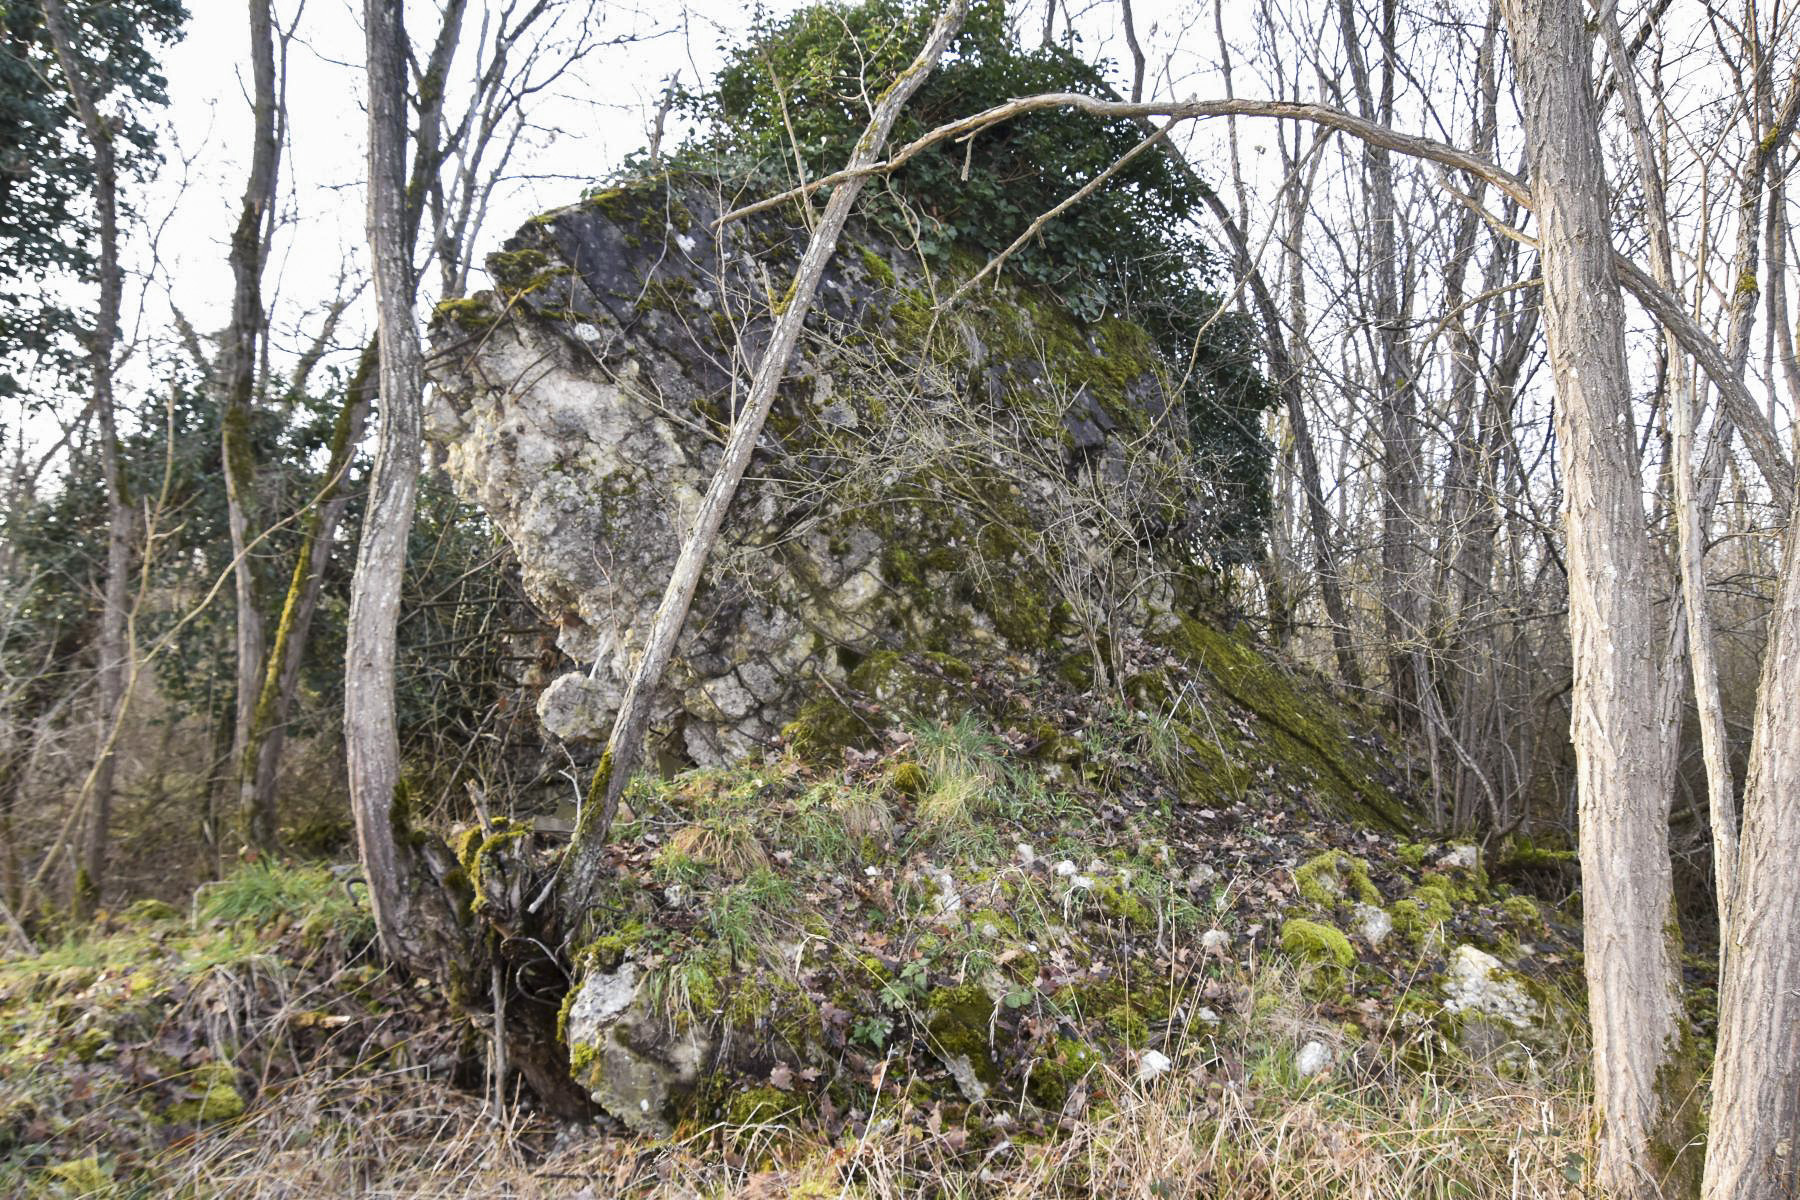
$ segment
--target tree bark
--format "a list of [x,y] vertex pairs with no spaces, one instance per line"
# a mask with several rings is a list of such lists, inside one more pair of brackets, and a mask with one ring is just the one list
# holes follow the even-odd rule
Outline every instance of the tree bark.
[[1589,44],[1577,0],[1503,0],[1520,88],[1538,226],[1549,355],[1556,383],[1558,447],[1567,489],[1566,529],[1573,673],[1573,736],[1577,759],[1584,926],[1598,1126],[1597,1180],[1608,1196],[1647,1200],[1684,1192],[1680,1175],[1695,1119],[1681,1092],[1687,1063],[1665,809],[1668,783],[1661,768],[1652,560],[1643,507],[1624,347],[1621,291],[1610,243],[1607,188],[1589,71]]
[[[325,482],[307,522],[263,667],[246,738],[237,755],[249,789],[246,808],[269,814],[271,831],[277,810],[279,767],[317,605],[331,557],[330,549],[350,499],[345,490],[346,478],[366,423],[379,363],[378,338],[363,349],[349,383],[333,432]],[[427,132],[416,149],[404,195],[402,241],[409,259],[417,240],[428,194],[452,148],[468,135],[469,118],[462,120],[448,146],[441,135],[446,77],[460,34],[468,0],[454,0],[447,6],[415,99],[420,127]],[[470,102],[470,112],[491,113],[494,91],[504,76],[489,73]],[[460,223],[455,238],[440,239],[440,251],[457,260],[473,229],[467,221]],[[408,276],[407,306],[416,301],[418,280]],[[328,331],[335,318],[327,317]]]
[[1800,723],[1793,718],[1794,696],[1800,693],[1800,512],[1790,513],[1779,592],[1769,619],[1770,636],[1756,708],[1743,808],[1743,835],[1721,992],[1713,1100],[1703,1193],[1707,1200],[1759,1200],[1800,1193],[1800,963],[1793,950],[1800,937],[1800,873],[1794,870],[1794,848],[1800,845]]
[[410,844],[410,813],[400,769],[395,710],[395,654],[397,617],[421,453],[422,355],[413,310],[413,269],[405,226],[406,72],[407,48],[400,5],[384,0],[364,0],[368,82],[368,226],[378,318],[380,423],[350,601],[345,687],[345,740],[350,792],[360,854],[380,941],[389,959],[410,970],[430,973],[443,970],[447,928],[455,923],[434,880],[426,878]]
[[[640,758],[654,694],[676,646],[710,552],[750,460],[822,278],[866,177],[858,172],[834,189],[803,257],[744,406],[735,423],[718,468],[684,542],[663,597],[645,635],[644,646],[592,782],[568,856],[561,900],[569,928],[575,928],[598,878],[606,840],[621,795]],[[966,14],[970,0],[949,0],[915,59],[881,97],[846,169],[854,173],[875,163],[902,108],[930,74]]]
[[[1704,569],[1704,532],[1711,519],[1712,501],[1696,498],[1693,457],[1697,405],[1687,359],[1678,347],[1670,347],[1666,375],[1672,442],[1670,454],[1681,595],[1678,604],[1685,614],[1689,668],[1699,720],[1707,779],[1718,921],[1722,932],[1733,887],[1737,848],[1735,802]],[[1663,183],[1656,161],[1648,122],[1643,112],[1615,16],[1609,9],[1601,14],[1601,30],[1618,79],[1617,85],[1638,161],[1653,272],[1658,283],[1673,294],[1676,286]],[[1681,674],[1676,663],[1665,666],[1663,719],[1666,743],[1679,748],[1682,716],[1678,705],[1679,690],[1668,685]],[[1673,778],[1674,762],[1666,759],[1666,769]],[[1737,319],[1734,312],[1732,329],[1737,334]]]
[[95,326],[88,338],[92,392],[108,506],[107,560],[97,652],[98,762],[94,771],[79,868],[74,883],[74,906],[79,916],[93,912],[104,889],[116,771],[115,731],[127,702],[127,594],[133,515],[123,474],[116,420],[112,362],[117,336],[122,288],[117,219],[117,165],[112,126],[98,110],[95,91],[75,50],[62,0],[44,0],[45,24],[94,158],[94,193],[100,229],[98,272],[99,300]]
[[231,315],[216,366],[221,418],[221,456],[227,506],[227,523],[234,560],[235,648],[236,656],[232,772],[244,834],[249,845],[265,850],[275,848],[277,818],[273,793],[260,797],[255,789],[256,757],[250,739],[265,662],[266,637],[254,564],[248,549],[251,523],[254,519],[255,460],[251,429],[258,345],[264,322],[261,288],[265,231],[275,196],[279,147],[276,132],[274,46],[269,0],[251,0],[249,7],[253,133],[251,167],[228,257],[234,283]]

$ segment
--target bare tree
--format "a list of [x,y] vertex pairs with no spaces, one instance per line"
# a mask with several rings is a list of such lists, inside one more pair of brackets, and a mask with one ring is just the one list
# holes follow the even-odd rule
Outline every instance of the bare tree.
[[1589,69],[1589,41],[1576,0],[1503,0],[1525,116],[1550,355],[1559,401],[1559,445],[1568,492],[1566,522],[1574,676],[1573,734],[1581,792],[1579,846],[1583,870],[1583,912],[1599,1138],[1597,1178],[1609,1195],[1648,1199],[1662,1196],[1663,1171],[1682,1154],[1694,1130],[1694,1116],[1677,1084],[1687,1051],[1680,985],[1680,937],[1668,921],[1673,897],[1665,812],[1669,783],[1662,769],[1652,556],[1645,524],[1623,337],[1623,307],[1611,250],[1607,186]]
[[379,432],[351,595],[345,681],[345,736],[352,804],[360,854],[382,947],[391,960],[415,970],[438,970],[454,946],[454,915],[446,911],[442,892],[419,875],[420,865],[401,840],[408,818],[394,709],[396,623],[421,453],[422,355],[413,306],[415,280],[409,239],[405,238],[407,98],[407,43],[400,6],[381,0],[366,0],[364,10],[368,81],[368,223],[379,328]]
[[250,526],[255,517],[256,462],[251,437],[252,409],[256,384],[258,343],[266,322],[262,296],[263,253],[274,208],[280,143],[277,131],[274,31],[269,0],[251,0],[249,7],[252,136],[251,165],[228,256],[234,284],[229,323],[223,335],[214,378],[221,417],[221,457],[227,506],[227,522],[234,561],[235,639],[235,687],[232,759],[238,804],[246,838],[251,845],[266,849],[274,846],[276,814],[272,803],[259,803],[254,786],[254,756],[247,752],[265,654],[265,630],[252,558],[247,549]]
[[[466,0],[447,5],[412,91],[417,128],[424,132],[412,154],[406,185],[402,235],[410,261],[429,216],[431,256],[436,259],[443,297],[459,294],[466,284],[474,242],[481,229],[492,193],[506,174],[520,143],[527,100],[555,83],[597,48],[608,44],[595,39],[593,14],[574,4],[543,3],[494,11],[484,6],[467,90],[453,110],[452,67],[468,21]],[[324,484],[307,514],[257,686],[246,745],[238,764],[250,790],[247,807],[265,813],[273,830],[280,764],[333,543],[353,494],[346,483],[369,416],[378,367],[378,338],[365,346],[350,376],[331,434]],[[340,296],[328,306],[318,335],[286,387],[296,394],[332,334],[348,299]],[[408,304],[417,302],[420,279],[412,276]]]
[[133,513],[123,476],[114,395],[113,360],[117,341],[123,279],[119,258],[117,161],[113,126],[98,109],[96,89],[75,49],[62,0],[44,0],[46,26],[93,156],[95,202],[101,227],[98,266],[99,300],[94,326],[88,336],[93,408],[98,427],[108,515],[107,560],[97,652],[98,759],[86,797],[88,808],[80,867],[76,875],[75,898],[77,911],[91,911],[104,887],[116,771],[114,736],[118,720],[128,700],[126,623]]
[[[1379,143],[1362,141],[1368,229],[1367,270],[1353,277],[1351,286],[1359,288],[1368,279],[1368,315],[1374,326],[1376,382],[1376,420],[1381,447],[1381,562],[1380,601],[1389,662],[1388,684],[1401,725],[1416,726],[1427,689],[1416,648],[1424,628],[1415,558],[1421,488],[1418,423],[1419,381],[1408,336],[1399,205],[1396,198],[1396,170],[1391,152]],[[1396,0],[1383,0],[1375,47],[1380,55],[1379,72],[1370,71],[1353,0],[1338,0],[1338,18],[1358,114],[1365,120],[1385,127],[1393,124],[1395,110],[1396,38]]]

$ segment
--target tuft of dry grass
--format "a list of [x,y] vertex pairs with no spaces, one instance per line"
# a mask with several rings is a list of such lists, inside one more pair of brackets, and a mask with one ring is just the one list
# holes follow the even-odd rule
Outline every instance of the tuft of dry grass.
[[769,860],[754,829],[747,820],[720,818],[703,824],[689,825],[677,830],[667,842],[668,852],[702,864],[716,867],[734,878],[740,878],[769,866]]

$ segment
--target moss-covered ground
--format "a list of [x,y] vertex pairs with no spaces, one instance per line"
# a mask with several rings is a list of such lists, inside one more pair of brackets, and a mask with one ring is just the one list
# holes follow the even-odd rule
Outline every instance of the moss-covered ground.
[[[458,1062],[457,1035],[428,993],[398,985],[374,958],[372,921],[350,873],[320,865],[250,866],[197,892],[187,912],[151,900],[100,918],[77,937],[0,960],[0,1194],[11,1196],[140,1196],[182,1194],[186,1158],[200,1145],[229,1140],[248,1112],[274,1110],[286,1092],[303,1085],[314,1097],[335,1086],[379,1108],[381,1077],[423,1076],[429,1059]],[[315,1109],[301,1135],[345,1143],[357,1136],[354,1102]]]
[[[1218,759],[1194,755],[1162,687],[1135,703],[926,660],[885,664],[932,680],[929,705],[845,693],[862,710],[863,734],[804,754],[792,744],[757,762],[632,784],[601,900],[606,917],[572,964],[577,975],[636,967],[657,1022],[706,1033],[713,1057],[663,1143],[624,1139],[607,1121],[578,1136],[533,1123],[521,1107],[500,1126],[480,1094],[486,1039],[427,992],[395,984],[372,959],[369,920],[354,878],[319,867],[251,867],[201,891],[186,913],[153,904],[105,917],[87,936],[0,963],[0,1191],[15,1195],[258,1194],[277,1179],[301,1194],[345,1194],[376,1185],[404,1194],[538,1194],[546,1158],[621,1195],[736,1194],[754,1178],[780,1178],[793,1195],[926,1195],[945,1178],[973,1196],[1054,1178],[1058,1194],[1112,1194],[1130,1161],[1142,1172],[1185,1162],[1235,1186],[1256,1176],[1256,1156],[1230,1153],[1226,1137],[1260,1147],[1262,1168],[1297,1181],[1311,1171],[1346,1188],[1399,1171],[1406,1154],[1436,1154],[1440,1176],[1478,1183],[1510,1154],[1547,1178],[1580,1148],[1512,1136],[1513,1106],[1579,1105],[1580,1008],[1564,996],[1575,960],[1565,917],[1549,899],[1510,891],[1450,842],[1373,830],[1320,801],[1310,765],[1255,769],[1256,716],[1201,687],[1202,670],[1162,657],[1160,670],[1232,733]],[[1494,954],[1547,1020],[1528,1034],[1478,1011],[1449,1012],[1443,982],[1451,956],[1467,944]],[[478,880],[497,865],[553,868],[557,843],[519,824],[456,840]],[[1203,792],[1189,776],[1197,764],[1232,763],[1229,791]],[[1315,1041],[1329,1058],[1322,1074],[1302,1075],[1300,1052]],[[1385,913],[1392,929],[1372,939],[1369,913]],[[1238,1194],[1195,1191],[1171,1175],[1169,1195]],[[1264,1136],[1292,1119],[1296,1141]]]

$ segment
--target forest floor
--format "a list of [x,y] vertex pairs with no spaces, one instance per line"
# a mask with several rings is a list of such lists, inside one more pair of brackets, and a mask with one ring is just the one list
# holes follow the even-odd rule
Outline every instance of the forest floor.
[[[490,1018],[382,967],[355,864],[307,860],[247,863],[178,907],[144,899],[52,943],[8,946],[0,960],[0,1194],[27,1196],[783,1197],[1389,1198],[1577,1198],[1587,1170],[1589,1089],[1568,854],[1516,844],[1487,864],[1477,847],[1374,828],[1342,764],[1395,762],[1378,739],[1329,723],[1323,699],[1235,644],[1202,675],[1185,679],[1206,734],[1130,705],[1011,695],[999,719],[914,720],[832,760],[779,751],[765,761],[635,782],[615,835],[595,939],[576,954],[542,958],[561,982],[535,1001],[571,1013],[586,982],[639,978],[648,1022],[710,1040],[704,1080],[642,1119],[558,1125],[533,1113],[527,1094],[494,1088]],[[552,869],[560,844],[525,820],[486,819],[452,837],[481,907]],[[614,1114],[637,1116],[597,1065],[643,1050],[608,1032],[585,1054],[569,1016],[566,1032],[577,1075]]]
[[[612,1122],[560,1127],[537,1119],[517,1095],[500,1105],[484,1086],[486,1040],[427,987],[402,985],[374,961],[370,919],[339,871],[305,864],[247,868],[197,894],[187,914],[148,901],[84,936],[0,966],[0,1194],[31,1196],[977,1197],[1575,1197],[1583,1194],[1586,1084],[1578,1029],[1561,1055],[1536,1055],[1528,1072],[1478,1060],[1425,1038],[1357,1036],[1340,1003],[1312,1000],[1302,970],[1253,944],[1220,956],[1211,977],[1225,1017],[1195,1024],[1164,1044],[1177,1067],[1153,1079],[1129,1057],[1096,1064],[1088,1088],[1104,1101],[1006,1136],[976,1138],[915,1089],[881,1089],[864,1119],[833,1130],[761,1108],[751,1120],[693,1119],[665,1139],[630,1136]],[[1297,1051],[1311,1043],[1329,1048],[1331,1068],[1308,1078],[1297,1069]]]

